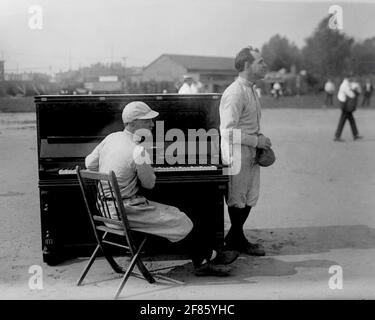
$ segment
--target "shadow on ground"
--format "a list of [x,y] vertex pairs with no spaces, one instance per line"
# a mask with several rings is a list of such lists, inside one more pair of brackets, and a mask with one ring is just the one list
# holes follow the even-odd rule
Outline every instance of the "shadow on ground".
[[247,230],[246,234],[250,240],[261,244],[266,248],[267,256],[280,255],[286,255],[309,254],[329,252],[330,250],[337,249],[351,248],[356,249],[366,249],[375,248],[375,229],[369,227],[365,225],[350,225],[346,226],[331,226],[315,227],[283,228],[269,229]]
[[[267,256],[263,257],[254,257],[241,255],[237,261],[232,264],[233,268],[230,277],[219,278],[215,277],[193,277],[193,266],[185,255],[180,260],[174,255],[165,255],[155,256],[150,259],[146,259],[146,265],[152,269],[157,269],[172,265],[173,269],[166,269],[158,273],[184,282],[188,285],[207,285],[257,283],[256,277],[271,277],[290,276],[296,274],[299,268],[327,268],[338,263],[334,261],[325,259],[310,259],[288,262],[277,258],[284,255],[304,255],[326,253],[331,250],[351,248],[356,249],[366,249],[375,248],[375,230],[364,225],[353,225],[351,226],[329,226],[319,227],[285,228],[246,230],[246,234],[251,241],[261,243],[265,248]],[[104,258],[99,258],[97,263],[102,265],[97,270],[101,275],[93,281],[87,280],[88,284],[100,283],[100,279],[114,279],[122,276],[114,274]],[[67,261],[61,265],[62,269],[78,263],[82,264],[82,259]],[[172,286],[158,285],[152,291],[164,290]],[[136,297],[145,293],[135,293]],[[125,259],[119,258],[125,265]],[[135,297],[130,292],[130,297]],[[150,293],[149,287],[146,293]]]

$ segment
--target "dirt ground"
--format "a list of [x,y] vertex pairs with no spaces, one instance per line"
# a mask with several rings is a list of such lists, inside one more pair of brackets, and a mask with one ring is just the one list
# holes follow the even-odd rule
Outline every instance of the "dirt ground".
[[[132,276],[121,295],[121,299],[223,299],[375,299],[375,289],[375,110],[358,110],[355,114],[360,132],[366,139],[359,141],[353,141],[348,125],[344,129],[343,137],[346,141],[341,143],[333,142],[333,135],[339,118],[339,110],[326,109],[264,109],[262,121],[262,131],[272,139],[277,161],[272,167],[261,169],[261,196],[246,225],[248,237],[265,245],[267,255],[261,258],[242,256],[233,264],[232,276],[225,278],[197,278],[192,273],[192,267],[190,261],[176,261],[176,267],[166,274],[185,282],[185,286],[164,283],[150,284]],[[119,276],[113,273],[104,260],[100,259],[89,273],[84,286],[78,288],[75,283],[87,260],[76,259],[54,267],[42,263],[38,187],[35,118],[34,113],[9,114],[0,112],[0,299],[111,299],[119,283]],[[29,283],[32,273],[30,266],[41,266],[43,288],[31,289]],[[341,266],[343,289],[332,289],[329,285],[332,281],[332,266]],[[229,221],[226,216],[226,230]]]

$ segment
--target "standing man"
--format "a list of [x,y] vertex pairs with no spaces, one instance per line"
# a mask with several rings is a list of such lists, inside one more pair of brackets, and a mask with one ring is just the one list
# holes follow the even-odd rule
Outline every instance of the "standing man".
[[282,94],[282,90],[281,86],[279,82],[275,82],[273,85],[273,90],[274,96],[277,100]]
[[324,89],[326,94],[325,105],[328,106],[332,106],[333,104],[333,97],[335,90],[335,86],[333,82],[332,82],[329,78],[325,84]]
[[342,132],[347,119],[349,122],[351,127],[354,140],[361,139],[363,137],[359,135],[355,120],[353,116],[353,112],[355,111],[357,98],[356,94],[353,90],[349,78],[344,78],[344,79],[340,86],[338,93],[338,99],[340,103],[341,110],[341,114],[338,125],[335,135],[334,141],[338,141],[340,142],[345,141],[341,137]]
[[[261,256],[265,255],[265,251],[260,245],[251,243],[245,237],[243,228],[252,207],[256,205],[259,196],[260,178],[260,169],[259,165],[255,163],[256,148],[260,148],[265,149],[271,147],[271,140],[260,133],[260,127],[261,107],[259,99],[254,89],[254,84],[256,80],[263,79],[267,71],[267,67],[258,49],[250,47],[246,47],[239,52],[235,59],[235,67],[239,74],[238,78],[225,90],[222,96],[220,106],[220,130],[222,138],[222,145],[223,161],[227,163],[232,162],[228,156],[224,144],[230,145],[230,138],[233,134],[234,129],[240,130],[241,134],[241,139],[238,143],[234,142],[233,147],[240,151],[233,154],[233,162],[240,163],[239,173],[229,176],[229,182],[228,193],[226,199],[231,225],[230,229],[225,239],[227,248],[251,255]],[[240,157],[236,162],[235,157]]]
[[363,87],[363,91],[364,97],[363,96],[362,106],[370,106],[370,102],[372,93],[373,91],[373,87],[370,79],[366,79],[366,81]]

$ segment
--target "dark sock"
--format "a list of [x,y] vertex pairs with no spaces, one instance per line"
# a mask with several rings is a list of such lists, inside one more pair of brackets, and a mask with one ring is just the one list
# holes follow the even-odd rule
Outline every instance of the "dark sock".
[[243,230],[244,223],[245,223],[249,215],[251,208],[250,206],[245,206],[244,208],[228,207],[228,212],[230,219],[231,223],[231,227],[225,239],[227,243],[240,243],[244,241],[247,241]]

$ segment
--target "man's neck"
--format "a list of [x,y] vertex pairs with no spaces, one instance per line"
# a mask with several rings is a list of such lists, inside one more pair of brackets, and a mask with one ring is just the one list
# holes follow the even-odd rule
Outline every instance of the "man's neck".
[[245,72],[240,72],[239,75],[239,77],[253,84],[255,83],[256,79],[255,79],[247,74],[243,73]]

